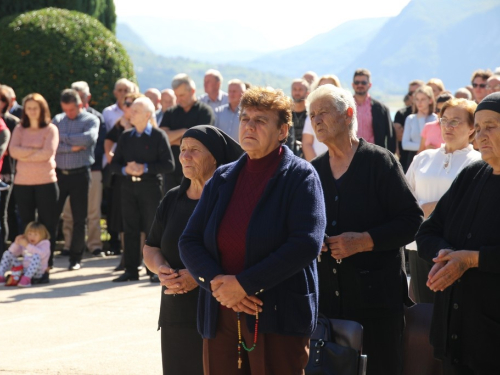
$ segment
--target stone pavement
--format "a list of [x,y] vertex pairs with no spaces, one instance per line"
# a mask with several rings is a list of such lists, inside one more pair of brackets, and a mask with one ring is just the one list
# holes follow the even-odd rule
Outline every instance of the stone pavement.
[[56,256],[54,267],[51,271],[49,284],[39,285],[26,288],[0,286],[0,374],[51,374],[63,375],[132,374],[161,374],[160,332],[156,332],[161,292],[159,284],[151,284],[145,272],[141,270],[141,280],[137,282],[111,283],[112,279],[121,273],[111,273],[119,261],[119,257],[94,258],[87,254],[80,271],[67,271],[68,257]]

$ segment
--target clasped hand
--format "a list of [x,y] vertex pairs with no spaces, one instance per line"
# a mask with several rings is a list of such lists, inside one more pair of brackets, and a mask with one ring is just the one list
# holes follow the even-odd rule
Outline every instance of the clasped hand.
[[28,246],[29,243],[26,238],[25,235],[17,235],[15,239],[15,243],[20,246],[24,247]]
[[129,175],[134,176],[141,176],[144,172],[144,164],[140,164],[133,161],[131,162],[127,162],[127,164],[125,168],[125,172]]
[[457,251],[446,249],[439,250],[438,257],[433,258],[434,265],[429,273],[426,285],[434,292],[442,291],[451,285],[457,280],[470,268],[477,267],[478,263],[479,253],[476,251],[463,250]]
[[357,253],[371,250],[373,247],[373,242],[370,235],[368,233],[346,232],[336,236],[327,237],[324,242],[321,249],[322,252],[330,251],[333,258],[337,260],[341,260]]
[[254,296],[248,296],[234,275],[217,275],[211,282],[212,295],[222,305],[232,309],[237,312],[243,312],[252,315],[256,315],[256,305],[259,312],[262,312],[263,301]]
[[198,287],[198,285],[187,269],[175,270],[165,265],[161,265],[158,269],[158,275],[161,284],[167,288],[164,293],[168,295],[184,294]]

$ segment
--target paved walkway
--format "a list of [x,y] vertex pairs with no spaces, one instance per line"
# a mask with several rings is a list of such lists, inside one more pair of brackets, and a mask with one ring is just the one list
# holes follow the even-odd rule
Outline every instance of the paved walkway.
[[0,286],[0,374],[59,374],[63,375],[130,374],[161,374],[160,333],[156,332],[160,299],[160,285],[150,283],[145,271],[141,271],[141,280],[137,282],[112,283],[113,270],[119,261],[119,257],[97,258],[89,257],[83,260],[83,268],[78,271],[67,271],[68,257],[55,258],[55,265],[50,276],[50,283],[26,288]]

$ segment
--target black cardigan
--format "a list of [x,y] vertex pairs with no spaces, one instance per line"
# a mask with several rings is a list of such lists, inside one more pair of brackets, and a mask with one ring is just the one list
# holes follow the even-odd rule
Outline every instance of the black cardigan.
[[411,242],[422,221],[422,212],[406,180],[400,165],[393,155],[385,149],[360,139],[360,143],[348,169],[342,177],[339,189],[337,189],[330,167],[328,152],[311,161],[319,174],[323,190],[327,215],[327,224],[326,233],[330,236],[337,235],[347,232],[368,232],[374,241],[373,251],[356,254],[343,260],[341,264],[337,264],[329,252],[323,253],[318,264],[320,299],[320,311],[329,317],[335,318],[358,319],[402,313],[404,302],[409,302],[402,247]]
[[482,373],[500,373],[500,367],[497,356],[500,351],[500,188],[500,176],[492,175],[492,168],[483,161],[478,161],[465,168],[457,177],[447,192],[439,201],[432,215],[422,225],[416,237],[419,256],[430,262],[439,250],[449,248],[460,250],[479,250],[479,267],[467,270],[459,280],[442,292],[437,291],[431,330],[431,342],[434,346],[435,356],[441,358],[448,356]]

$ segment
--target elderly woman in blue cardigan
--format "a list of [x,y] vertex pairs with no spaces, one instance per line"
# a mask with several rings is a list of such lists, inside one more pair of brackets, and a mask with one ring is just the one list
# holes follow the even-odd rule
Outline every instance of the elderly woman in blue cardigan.
[[310,164],[297,157],[284,145],[291,122],[291,101],[281,91],[264,88],[254,88],[246,91],[241,100],[239,141],[245,153],[237,162],[220,167],[205,187],[201,198],[179,242],[181,259],[201,287],[198,309],[198,328],[204,339],[204,374],[303,374],[308,358],[309,338],[316,325],[318,306],[318,280],[315,260],[321,249],[326,223],[322,189],[318,176]]

